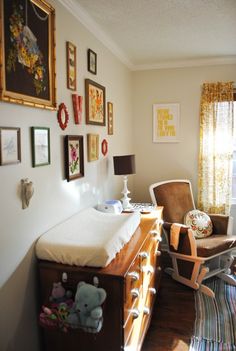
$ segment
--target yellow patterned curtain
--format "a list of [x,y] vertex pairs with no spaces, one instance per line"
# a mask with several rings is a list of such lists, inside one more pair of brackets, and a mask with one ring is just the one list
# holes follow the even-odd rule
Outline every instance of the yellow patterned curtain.
[[200,141],[199,164],[198,199],[198,208],[205,212],[212,213],[229,214],[232,191],[232,170],[233,148],[233,130],[234,126],[233,113],[233,82],[219,83],[207,83],[203,84],[200,114]]

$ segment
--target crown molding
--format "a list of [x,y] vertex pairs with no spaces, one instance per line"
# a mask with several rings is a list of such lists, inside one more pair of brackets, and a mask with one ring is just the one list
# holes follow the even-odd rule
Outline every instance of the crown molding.
[[101,28],[82,7],[81,5],[76,2],[76,0],[58,0],[69,12],[85,26],[88,31],[89,31],[123,63],[132,71],[150,70],[159,69],[193,67],[206,66],[219,65],[236,64],[236,56],[230,56],[210,58],[200,59],[178,60],[157,62],[152,64],[135,64],[130,61],[127,56],[117,45]]
[[220,57],[201,59],[178,60],[172,61],[158,62],[153,64],[133,65],[134,66],[130,69],[134,71],[148,70],[161,69],[178,68],[193,67],[208,66],[219,65],[236,64],[236,56],[226,56],[224,57]]
[[130,69],[132,70],[133,69],[133,65],[122,50],[117,46],[114,42],[101,28],[91,17],[75,0],[58,0],[65,8],[85,26],[87,30],[88,30],[105,46],[123,63]]

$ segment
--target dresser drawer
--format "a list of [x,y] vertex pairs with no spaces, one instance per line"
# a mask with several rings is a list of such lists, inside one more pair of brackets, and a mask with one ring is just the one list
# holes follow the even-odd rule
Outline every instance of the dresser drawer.
[[127,309],[127,317],[123,327],[124,327],[124,343],[125,345],[130,336],[133,331],[134,330],[135,330],[137,324],[139,323],[141,316],[139,309],[139,299],[137,299],[134,303],[132,308],[131,309]]
[[124,294],[124,324],[125,324],[129,314],[131,308],[132,309],[136,305],[142,290],[141,283],[142,285],[142,280],[140,266],[140,260],[139,256],[137,256],[125,277]]

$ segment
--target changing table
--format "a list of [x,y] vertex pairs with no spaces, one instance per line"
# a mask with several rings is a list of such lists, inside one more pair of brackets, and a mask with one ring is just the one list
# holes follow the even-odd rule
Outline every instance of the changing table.
[[[84,264],[85,254],[80,266],[73,262],[69,264],[53,262],[53,256],[42,256],[43,245],[38,246],[38,264],[40,288],[40,306],[47,305],[52,289],[53,283],[61,281],[66,290],[70,290],[75,293],[77,284],[80,280],[93,285],[94,277],[98,277],[99,287],[106,289],[107,297],[103,306],[103,325],[101,330],[95,334],[76,329],[65,332],[53,329],[41,328],[43,343],[43,351],[66,351],[70,350],[109,351],[118,351],[125,350],[140,351],[141,347],[150,322],[155,298],[159,287],[161,274],[160,257],[160,247],[161,235],[160,230],[162,215],[162,207],[157,207],[153,212],[141,215],[141,220],[138,226],[134,223],[133,233],[125,236],[123,244],[117,239],[116,244],[123,246],[119,252],[110,259],[103,255],[103,267],[88,266],[89,262]],[[120,214],[121,218],[123,218],[129,214]],[[71,231],[71,241],[74,235]],[[63,253],[63,246],[59,247]]]

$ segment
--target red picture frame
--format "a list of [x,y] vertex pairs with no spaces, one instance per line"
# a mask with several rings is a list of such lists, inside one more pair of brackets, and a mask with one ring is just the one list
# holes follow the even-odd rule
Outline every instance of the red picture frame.
[[[62,130],[65,130],[68,124],[69,119],[69,115],[66,105],[63,103],[62,102],[59,106],[57,117],[59,125]],[[63,115],[64,112],[64,117]]]

